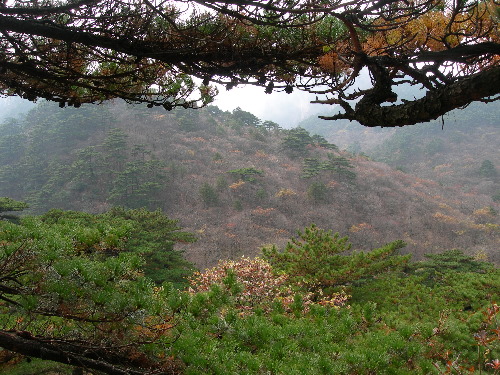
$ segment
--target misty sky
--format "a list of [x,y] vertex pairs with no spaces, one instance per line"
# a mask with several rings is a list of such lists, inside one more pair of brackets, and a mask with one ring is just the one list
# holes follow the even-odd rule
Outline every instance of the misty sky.
[[228,91],[223,87],[219,88],[219,94],[216,98],[213,104],[217,106],[221,109],[231,111],[237,107],[252,113],[261,119],[275,121],[283,127],[288,128],[295,127],[301,120],[321,112],[330,112],[333,107],[319,104],[310,104],[310,101],[315,99],[315,95],[296,90],[291,94],[287,94],[283,92],[275,92],[271,94],[265,94],[263,87],[245,86],[240,86]]
[[[270,120],[275,122],[284,128],[289,128],[296,127],[300,121],[312,116],[320,114],[331,114],[338,111],[334,106],[321,104],[311,104],[310,102],[316,98],[316,95],[301,91],[295,89],[293,93],[289,94],[282,92],[275,92],[266,95],[264,87],[246,86],[241,85],[227,91],[223,86],[219,86],[219,93],[212,104],[217,106],[224,111],[231,111],[238,107],[253,114],[262,120]],[[34,105],[30,102],[17,98],[9,97],[11,98],[0,98],[0,119],[12,116],[21,108],[27,110]],[[369,79],[367,73],[361,73],[357,80],[357,88],[367,85]]]
[[[238,107],[255,115],[262,120],[269,120],[274,121],[285,128],[295,127],[301,120],[321,112],[327,112],[332,109],[328,106],[308,103],[316,97],[307,93],[296,91],[291,94],[281,93],[265,94],[264,88],[244,86],[246,87],[238,87],[228,91],[224,87],[220,88],[219,94],[213,104],[226,111],[231,111]],[[34,103],[15,97],[8,98],[0,98],[0,120],[9,117],[17,117],[20,111],[24,112],[32,107]]]
[[[265,94],[265,88],[252,86],[239,86],[228,91],[223,87],[219,87],[219,94],[216,98],[213,104],[223,110],[227,110],[231,111],[237,107],[252,113],[263,120],[271,120],[276,122],[285,128],[295,127],[301,121],[314,115],[323,114],[330,114],[340,111],[335,106],[320,104],[311,104],[310,101],[315,100],[316,94],[311,94],[295,89],[292,94],[287,94],[283,92],[274,92],[271,94]],[[349,92],[355,89],[362,89],[370,87],[370,79],[367,71],[363,70],[357,78],[355,86],[347,91]]]
[[[217,106],[221,109],[227,111],[231,111],[238,107],[253,114],[262,120],[270,120],[276,122],[281,126],[285,128],[289,128],[296,127],[299,122],[314,115],[323,114],[331,114],[338,111],[334,106],[319,104],[313,104],[309,103],[316,98],[316,94],[311,94],[295,89],[292,94],[287,94],[283,92],[275,92],[266,95],[264,87],[246,86],[240,85],[228,91],[223,86],[219,87],[219,93],[212,104]],[[32,107],[33,103],[17,98],[16,99],[12,98],[0,98],[0,120],[7,117],[14,116],[20,107],[26,110]],[[356,88],[362,88],[368,84],[369,78],[367,72],[362,72],[356,81]]]

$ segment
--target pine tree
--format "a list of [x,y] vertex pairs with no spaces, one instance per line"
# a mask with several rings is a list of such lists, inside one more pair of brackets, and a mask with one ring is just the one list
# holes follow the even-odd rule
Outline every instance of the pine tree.
[[219,197],[217,192],[215,188],[208,183],[206,182],[201,185],[201,186],[199,190],[200,195],[202,199],[202,200],[207,207],[213,207],[219,205]]
[[285,136],[282,142],[282,147],[285,152],[292,157],[306,156],[308,152],[307,146],[313,144],[314,140],[306,129],[300,128],[295,128],[287,131]]
[[482,177],[491,178],[496,178],[497,176],[497,171],[494,164],[489,160],[484,160],[481,165],[479,172]]
[[289,241],[283,251],[279,251],[275,246],[263,249],[264,259],[268,260],[275,270],[281,271],[289,275],[290,279],[310,291],[330,290],[334,288],[349,284],[357,280],[373,276],[380,272],[400,267],[409,261],[409,256],[402,256],[396,255],[398,250],[405,246],[404,241],[395,241],[377,249],[367,252],[350,252],[351,246],[347,237],[342,237],[337,233],[320,229],[313,224],[302,232],[298,231],[298,237]]
[[11,214],[3,214],[6,212],[21,211],[29,207],[25,202],[17,201],[13,199],[6,197],[0,197],[0,220],[4,220],[17,221],[17,217]]

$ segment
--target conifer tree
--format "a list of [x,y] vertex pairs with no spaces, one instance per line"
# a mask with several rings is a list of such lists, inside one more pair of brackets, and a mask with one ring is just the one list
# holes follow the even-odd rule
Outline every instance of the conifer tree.
[[307,146],[314,144],[314,141],[310,134],[306,129],[300,128],[295,128],[287,131],[285,136],[282,142],[282,148],[292,157],[296,157],[303,156],[307,155],[308,151]]
[[261,170],[259,170],[254,167],[247,167],[245,168],[241,168],[228,171],[227,173],[232,174],[230,175],[236,176],[240,179],[244,181],[251,182],[255,182],[257,176],[261,176],[265,173]]
[[[428,121],[475,101],[490,101],[498,99],[500,80],[498,25],[498,3],[494,1],[442,1],[362,0],[354,2],[345,0],[276,0],[251,2],[207,0],[187,1],[173,0],[99,0],[47,1],[5,1],[0,10],[0,39],[3,47],[0,62],[0,91],[6,95],[17,95],[33,101],[41,98],[76,107],[115,98],[171,110],[176,107],[194,108],[210,104],[218,90],[212,83],[218,83],[230,89],[241,84],[260,86],[263,94],[279,91],[291,94],[296,88],[319,96],[312,102],[338,106],[340,113],[322,118],[355,120],[367,126],[394,127]],[[409,85],[422,87],[424,97],[398,97],[396,88]],[[364,71],[370,72],[370,82],[362,90],[352,89],[359,86]]]
[[404,241],[395,241],[377,249],[367,252],[350,252],[351,246],[347,237],[342,237],[337,233],[320,229],[313,224],[306,228],[303,232],[299,231],[297,237],[288,242],[282,252],[275,246],[263,249],[264,257],[274,268],[289,275],[290,280],[302,285],[309,290],[329,289],[349,284],[357,280],[373,276],[380,272],[396,268],[407,263],[410,257],[397,255],[397,251],[405,246]]
[[7,220],[17,220],[16,216],[15,216],[11,214],[5,214],[5,212],[8,212],[21,211],[29,207],[25,202],[17,201],[13,199],[6,197],[0,197],[0,220],[4,219]]
[[[170,286],[159,288],[143,275],[144,262],[139,254],[153,244],[157,246],[165,239],[164,235],[178,228],[164,227],[165,220],[155,220],[143,211],[118,211],[100,216],[74,212],[53,211],[41,217],[23,217],[19,225],[0,220],[0,347],[30,357],[36,357],[114,375],[145,375],[154,370],[164,374],[172,373],[177,366],[174,360],[147,355],[148,345],[158,339],[171,329],[175,305],[167,302],[170,295],[174,302],[179,294]],[[136,247],[136,251],[126,251],[127,246]],[[140,228],[138,221],[145,227]]]
[[496,178],[498,174],[494,164],[489,160],[484,160],[481,165],[479,172],[482,177],[492,178]]

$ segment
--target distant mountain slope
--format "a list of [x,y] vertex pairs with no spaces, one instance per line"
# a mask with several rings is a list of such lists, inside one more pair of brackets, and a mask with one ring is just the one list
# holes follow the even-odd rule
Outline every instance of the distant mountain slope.
[[[386,162],[390,165],[423,178],[431,179],[447,186],[461,186],[464,192],[478,192],[492,196],[500,192],[499,180],[500,172],[500,101],[487,104],[475,103],[462,110],[455,110],[441,120],[429,123],[393,129],[379,128],[367,128],[350,122],[324,121],[316,118],[311,118],[299,124],[306,129],[322,135],[330,141],[336,143],[340,148],[367,154],[375,160]],[[480,171],[483,161],[490,161],[497,170],[497,176]]]
[[23,116],[31,109],[35,106],[35,104],[27,100],[21,98],[17,96],[12,96],[10,97],[0,97],[0,121],[3,121],[8,118],[19,118]]
[[500,229],[497,204],[488,195],[454,186],[444,187],[435,182],[398,171],[385,164],[338,150],[332,145],[299,129],[284,131],[275,123],[262,121],[246,111],[224,112],[215,107],[167,112],[163,110],[130,107],[121,102],[107,105],[60,109],[48,104],[37,106],[24,120],[0,124],[0,195],[28,201],[36,213],[52,207],[101,212],[113,206],[160,208],[199,238],[198,242],[185,245],[186,256],[200,267],[212,266],[219,258],[234,258],[244,255],[256,255],[262,245],[273,243],[283,245],[296,231],[312,223],[348,235],[357,249],[369,249],[397,239],[404,239],[408,244],[406,251],[417,255],[459,248],[471,254],[488,255],[490,260],[499,262]]

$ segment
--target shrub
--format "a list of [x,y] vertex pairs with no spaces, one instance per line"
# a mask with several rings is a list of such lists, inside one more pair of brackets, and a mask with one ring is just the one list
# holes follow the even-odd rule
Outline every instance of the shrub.
[[218,191],[222,191],[227,189],[229,185],[227,181],[223,176],[219,176],[217,179],[216,184],[216,188]]
[[209,184],[208,183],[204,183],[200,188],[199,192],[204,203],[207,207],[211,207],[220,205],[219,204],[219,199],[217,191]]
[[222,161],[223,159],[222,155],[218,152],[216,152],[212,157],[212,161],[219,162],[217,161]]
[[327,187],[324,183],[320,182],[314,182],[309,186],[308,193],[308,197],[316,203],[325,202],[327,199],[328,188]]
[[[295,291],[294,285],[290,284],[288,275],[284,273],[277,274],[266,260],[259,258],[247,258],[243,257],[237,261],[226,260],[219,261],[218,265],[202,273],[196,272],[189,280],[192,294],[210,291],[214,285],[230,290],[235,300],[236,307],[244,313],[253,313],[257,308],[268,312],[275,308],[274,303],[279,303],[288,311],[292,311],[299,298]],[[308,310],[311,304],[317,303],[324,306],[336,307],[343,306],[349,297],[344,293],[339,293],[319,299],[313,303],[313,292],[300,295],[301,304],[304,312]]]
[[291,157],[296,157],[303,156],[307,155],[308,151],[307,146],[314,143],[313,139],[308,131],[302,128],[297,128],[288,130],[282,142],[282,147],[285,152]]
[[481,165],[480,170],[479,168],[479,173],[482,177],[491,178],[495,178],[497,175],[497,171],[493,163],[489,160],[484,160]]
[[499,201],[500,203],[500,191],[499,191],[493,195],[492,198],[493,201],[498,203]]
[[236,209],[238,211],[242,211],[243,209],[243,205],[241,201],[241,200],[237,199],[239,200],[235,200],[233,204],[234,209]]
[[264,172],[253,167],[247,167],[249,168],[244,168],[236,169],[228,171],[228,173],[238,177],[239,179],[243,181],[252,182],[256,181],[256,176],[261,176],[265,173]]
[[337,287],[345,285],[357,280],[374,275],[384,270],[392,269],[407,263],[409,256],[394,256],[400,248],[405,246],[404,241],[396,241],[388,244],[381,248],[366,252],[357,252],[347,255],[343,254],[351,249],[351,245],[348,241],[348,237],[342,237],[337,233],[332,235],[331,231],[325,231],[318,228],[313,224],[302,232],[298,231],[298,238],[293,238],[281,253],[275,246],[263,249],[264,257],[271,264],[275,270],[289,275],[291,281],[305,290],[321,295],[325,291],[330,294]]
[[262,188],[256,192],[256,198],[258,201],[262,201],[268,198],[268,194],[266,190]]

